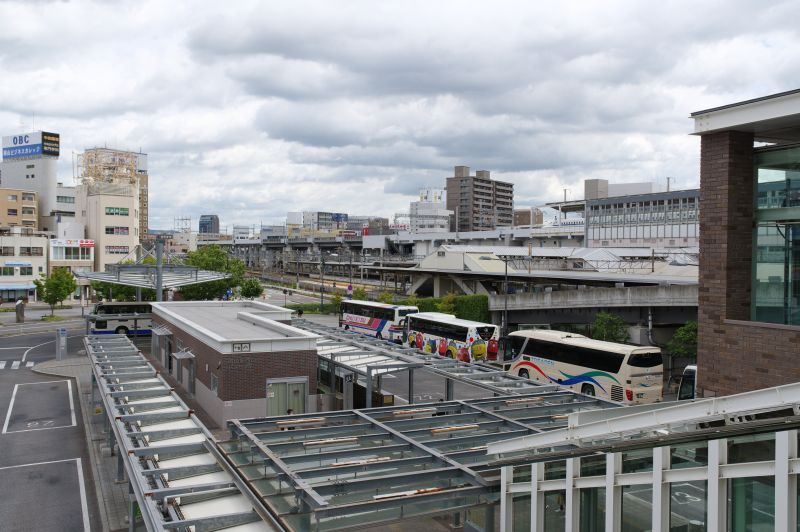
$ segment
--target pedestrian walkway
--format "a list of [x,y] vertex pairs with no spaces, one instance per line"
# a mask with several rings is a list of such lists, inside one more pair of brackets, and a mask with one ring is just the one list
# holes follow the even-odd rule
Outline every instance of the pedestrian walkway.
[[12,370],[16,370],[22,368],[30,368],[34,367],[35,363],[31,361],[13,360],[15,361],[0,361],[0,370],[8,369]]

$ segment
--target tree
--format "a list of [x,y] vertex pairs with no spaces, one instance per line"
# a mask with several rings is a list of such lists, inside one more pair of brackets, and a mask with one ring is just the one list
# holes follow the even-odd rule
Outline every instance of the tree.
[[406,299],[405,304],[409,306],[418,306],[418,303],[419,299],[416,293],[414,292]]
[[264,290],[263,286],[259,280],[255,278],[248,278],[243,280],[240,286],[240,293],[243,298],[256,298],[260,297]]
[[628,326],[622,318],[614,314],[603,312],[599,312],[594,322],[591,327],[591,334],[594,339],[620,343],[625,342],[629,339]]
[[378,296],[378,301],[382,303],[390,304],[393,303],[394,298],[392,294],[388,292],[381,292]]
[[676,330],[673,336],[667,345],[667,349],[670,354],[674,356],[679,356],[683,357],[696,358],[697,353],[698,322],[690,321]]
[[230,257],[220,246],[213,245],[200,247],[197,251],[188,253],[187,264],[201,269],[219,272],[230,273],[232,278],[218,281],[212,281],[195,285],[184,286],[180,290],[183,297],[188,300],[207,300],[222,297],[229,288],[240,285],[244,279],[245,265],[241,260]]
[[352,297],[353,300],[365,300],[367,299],[367,295],[366,290],[362,287],[358,287],[354,289]]
[[455,305],[456,295],[452,292],[450,292],[440,299],[441,300],[437,306],[439,312],[450,314],[455,314]]
[[331,303],[333,307],[335,313],[338,313],[342,302],[342,295],[337,292],[335,292],[331,297]]
[[60,303],[77,289],[77,284],[71,272],[65,268],[55,268],[49,278],[42,274],[42,280],[34,280],[39,299],[44,301],[50,305],[51,313],[51,317],[54,313],[54,309],[56,304]]

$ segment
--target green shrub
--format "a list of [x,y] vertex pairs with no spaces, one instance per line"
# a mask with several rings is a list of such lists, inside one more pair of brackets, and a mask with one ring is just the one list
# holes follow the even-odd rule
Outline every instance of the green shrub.
[[454,302],[455,314],[458,318],[475,321],[490,323],[491,321],[488,302],[488,296],[484,295],[465,295],[456,297]]

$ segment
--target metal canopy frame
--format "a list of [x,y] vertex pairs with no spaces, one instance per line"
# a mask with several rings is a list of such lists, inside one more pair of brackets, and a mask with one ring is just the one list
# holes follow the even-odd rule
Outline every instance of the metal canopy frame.
[[539,433],[564,427],[571,412],[617,406],[611,403],[562,390],[539,387],[535,393],[476,399],[229,421],[230,441],[219,442],[219,447],[249,486],[287,527],[300,529],[337,530],[384,524],[405,518],[449,514],[468,507],[491,506],[497,501],[499,482],[498,468],[490,464],[485,445],[514,437]]
[[[234,530],[260,522],[265,530],[283,529],[230,467],[213,442],[213,438],[206,428],[128,338],[123,335],[85,336],[84,344],[92,364],[93,380],[99,390],[106,417],[106,429],[109,447],[117,446],[118,481],[124,480],[126,473],[131,490],[148,530],[184,530],[191,526],[198,530]],[[131,499],[129,520],[135,518]],[[92,385],[92,405],[96,401]]]
[[[84,278],[89,280],[142,288],[156,289],[158,284],[157,279],[158,264],[116,264],[108,266],[108,271],[102,272],[75,272],[76,277]],[[175,288],[183,286],[227,279],[232,276],[228,273],[205,270],[192,266],[169,264],[162,264],[163,272],[162,288]]]

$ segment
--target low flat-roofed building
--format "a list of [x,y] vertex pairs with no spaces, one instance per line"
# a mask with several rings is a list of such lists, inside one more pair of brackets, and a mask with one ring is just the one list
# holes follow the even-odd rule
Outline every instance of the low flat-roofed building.
[[230,418],[261,416],[268,412],[283,414],[290,408],[296,413],[305,413],[308,395],[315,393],[317,386],[317,336],[289,325],[292,311],[278,306],[252,301],[185,301],[153,303],[153,343],[151,353],[155,361],[198,401],[203,409],[220,425]]

